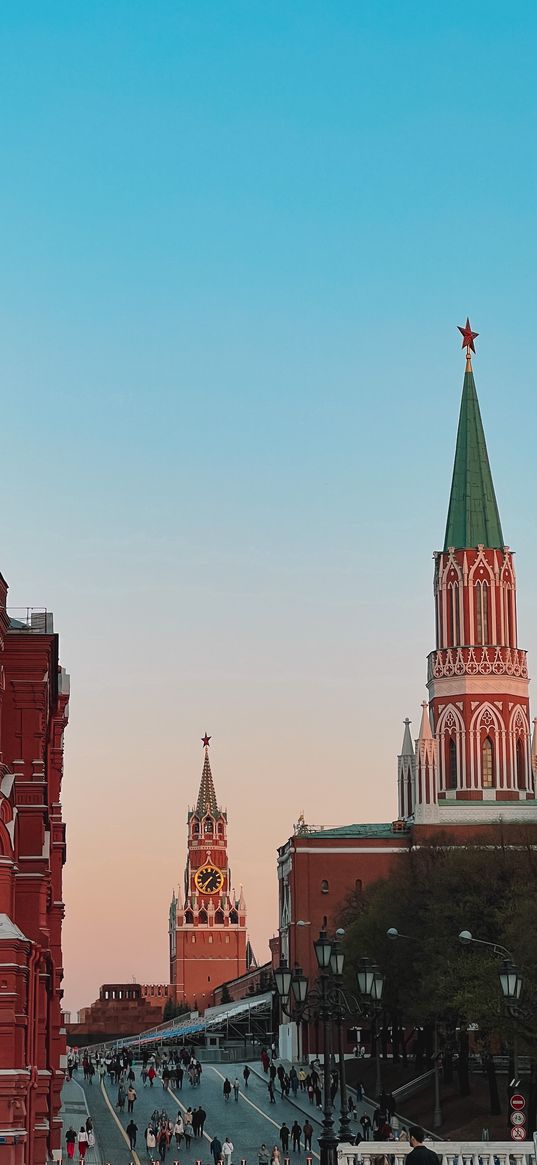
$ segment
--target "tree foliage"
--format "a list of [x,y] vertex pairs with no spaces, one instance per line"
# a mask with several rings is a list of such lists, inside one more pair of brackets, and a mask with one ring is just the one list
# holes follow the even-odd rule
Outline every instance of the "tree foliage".
[[[453,1031],[477,1024],[484,1045],[494,1032],[507,1037],[513,1029],[502,1002],[498,976],[499,961],[487,947],[461,945],[457,937],[462,930],[469,930],[475,938],[502,944],[511,950],[525,980],[524,999],[531,1000],[537,989],[537,852],[532,843],[536,840],[522,829],[515,839],[511,827],[507,846],[500,829],[468,847],[453,846],[448,839],[441,836],[401,857],[388,878],[369,887],[363,894],[353,894],[345,905],[340,919],[346,930],[348,988],[355,990],[357,964],[363,955],[374,959],[385,973],[384,1006],[405,1023],[424,1025],[440,1021]],[[411,939],[389,940],[386,933],[390,926]],[[531,1025],[524,1034],[527,1045],[537,1044]]]

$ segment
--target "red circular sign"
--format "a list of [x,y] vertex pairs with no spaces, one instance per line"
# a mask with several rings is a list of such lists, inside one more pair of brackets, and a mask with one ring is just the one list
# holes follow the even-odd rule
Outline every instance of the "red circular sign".
[[524,1108],[526,1104],[525,1098],[522,1094],[516,1093],[511,1097],[510,1104],[512,1109],[516,1110],[520,1110]]
[[511,1139],[514,1141],[521,1141],[525,1140],[526,1134],[525,1127],[513,1127],[511,1130]]

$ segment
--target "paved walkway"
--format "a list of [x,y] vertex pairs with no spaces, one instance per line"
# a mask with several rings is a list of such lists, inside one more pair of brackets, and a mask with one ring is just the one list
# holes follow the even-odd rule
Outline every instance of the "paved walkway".
[[[70,1125],[78,1132],[90,1114],[93,1119],[93,1113],[87,1103],[84,1089],[75,1078],[70,1081],[66,1079],[62,1091],[62,1105],[60,1114],[63,1122],[62,1149],[64,1161],[68,1160],[65,1140],[65,1134]],[[85,1159],[88,1165],[102,1165],[102,1160],[97,1142],[94,1148],[88,1148]],[[78,1157],[78,1148],[75,1148],[75,1161]]]

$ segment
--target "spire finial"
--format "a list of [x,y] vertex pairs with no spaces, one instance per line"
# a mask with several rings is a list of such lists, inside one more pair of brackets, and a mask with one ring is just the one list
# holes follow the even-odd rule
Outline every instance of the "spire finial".
[[207,735],[207,733],[206,732],[203,738],[201,738],[202,742],[203,745],[206,750],[208,749],[210,740],[211,740],[211,736]]
[[474,339],[480,334],[472,331],[469,319],[467,315],[466,326],[458,326],[458,329],[462,336],[462,348],[466,348],[466,372],[472,372],[471,352],[475,352]]

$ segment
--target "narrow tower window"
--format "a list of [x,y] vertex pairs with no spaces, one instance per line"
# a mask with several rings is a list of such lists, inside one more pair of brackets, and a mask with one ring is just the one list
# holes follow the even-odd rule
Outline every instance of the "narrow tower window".
[[478,582],[475,589],[476,599],[476,643],[481,644],[487,644],[489,639],[488,616],[488,584],[485,582]]
[[452,737],[449,742],[448,753],[448,759],[449,763],[448,770],[448,789],[457,789],[457,753],[456,742]]
[[448,620],[449,628],[449,646],[456,646],[460,644],[460,630],[459,599],[458,586],[452,583],[449,588],[449,597],[448,604],[449,616]]
[[526,786],[525,776],[525,772],[524,749],[522,739],[519,737],[516,744],[516,770],[517,786],[519,790],[524,790]]
[[492,788],[494,784],[493,761],[493,747],[491,739],[487,736],[483,742],[482,751],[482,784],[483,788]]

